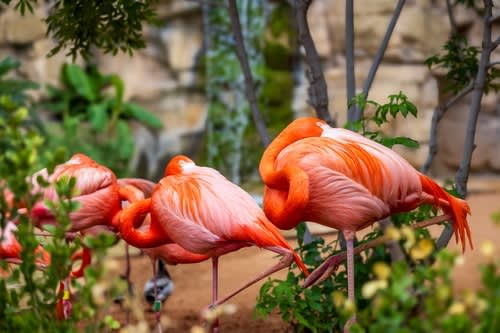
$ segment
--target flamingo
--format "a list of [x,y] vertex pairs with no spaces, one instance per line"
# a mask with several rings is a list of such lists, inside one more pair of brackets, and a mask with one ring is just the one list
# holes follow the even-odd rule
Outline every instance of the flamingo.
[[[172,292],[173,285],[166,273],[164,268],[159,272],[163,275],[158,276],[156,268],[156,262],[162,260],[168,264],[172,265],[193,263],[197,263],[208,259],[208,256],[189,252],[175,243],[169,243],[150,248],[141,248],[142,251],[150,258],[153,270],[153,287],[154,307],[156,314],[157,323],[160,324],[160,301],[158,297],[158,282],[160,282],[160,286],[165,286],[162,290],[162,294],[167,294]],[[151,187],[144,188],[142,183],[129,182],[122,185],[124,190],[128,191],[127,201],[122,204],[126,208],[128,204],[143,200],[147,197],[151,197]],[[147,214],[140,228],[146,230],[150,228],[151,222],[151,214]],[[146,284],[145,289],[145,296],[148,296]],[[121,219],[116,219],[113,221],[121,223]],[[121,225],[116,225],[117,229],[121,229]]]
[[[431,204],[442,209],[452,217],[456,238],[460,238],[464,250],[467,238],[472,249],[470,231],[466,218],[470,210],[466,202],[450,195],[432,180],[416,170],[405,160],[390,149],[349,130],[331,127],[322,120],[310,117],[297,119],[286,127],[265,150],[260,163],[259,170],[265,186],[264,199],[264,211],[271,222],[281,229],[291,229],[303,220],[312,221],[339,230],[344,234],[347,244],[348,298],[354,303],[354,272],[353,241],[356,232],[369,226],[375,222],[394,213],[409,211],[423,204]],[[306,280],[306,285],[310,285],[312,281]],[[354,316],[347,326],[355,320]]]
[[[249,194],[228,180],[217,171],[211,168],[198,166],[186,156],[178,155],[171,160],[165,169],[165,173],[153,192],[151,198],[138,201],[128,206],[121,214],[121,236],[132,245],[140,247],[153,247],[168,243],[176,243],[190,252],[206,255],[212,258],[212,306],[219,305],[250,285],[271,274],[290,265],[294,261],[306,276],[308,271],[301,259],[284,239],[276,227],[270,223],[263,212]],[[224,298],[217,299],[218,256],[252,245],[267,249],[284,256],[281,261]],[[151,217],[151,223],[147,230],[138,230],[142,220],[149,212]]]

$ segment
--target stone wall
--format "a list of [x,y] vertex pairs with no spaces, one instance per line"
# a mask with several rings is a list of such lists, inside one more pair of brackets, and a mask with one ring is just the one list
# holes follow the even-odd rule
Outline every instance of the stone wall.
[[[158,174],[169,157],[178,153],[192,153],[198,150],[205,126],[206,104],[198,67],[202,48],[203,33],[201,10],[195,2],[179,0],[167,1],[158,4],[158,11],[162,24],[158,27],[146,27],[147,49],[136,52],[133,58],[123,54],[114,56],[99,54],[93,59],[105,73],[118,73],[125,81],[127,99],[140,103],[161,118],[165,129],[156,133],[135,124],[137,151],[133,164],[145,170],[142,174],[152,177]],[[420,168],[427,155],[430,124],[433,109],[443,98],[439,88],[439,75],[428,70],[423,61],[429,56],[439,52],[450,31],[444,1],[412,0],[405,5],[368,98],[384,103],[388,95],[402,91],[418,106],[419,119],[398,119],[384,129],[388,134],[408,136],[417,139],[422,145],[418,150],[395,149],[415,166]],[[45,35],[46,26],[42,19],[47,14],[42,6],[34,14],[23,17],[9,8],[3,8],[0,14],[0,58],[11,54],[21,60],[22,64],[19,74],[43,84],[58,84],[60,65],[71,60],[62,52],[51,58],[45,57],[54,44]],[[333,0],[315,0],[309,12],[311,30],[322,60],[327,81],[331,112],[341,125],[346,117],[346,104],[344,44],[344,2]],[[355,16],[356,81],[358,88],[362,86],[374,55],[383,36],[394,7],[395,0],[355,1]],[[500,107],[498,94],[490,93],[484,100],[477,133],[477,148],[474,154],[473,171],[477,174],[491,174],[500,172]],[[464,101],[448,111],[439,128],[439,140],[440,150],[433,168],[434,173],[441,176],[452,176],[458,165],[463,144],[469,100]],[[482,21],[473,11],[461,10],[457,12],[457,24],[462,31],[467,31],[473,45],[480,45]],[[302,74],[296,87],[293,108],[296,115],[312,114],[312,110],[307,104],[307,82]],[[493,57],[499,61],[500,54],[497,50]],[[500,29],[498,23],[494,30],[497,36]]]

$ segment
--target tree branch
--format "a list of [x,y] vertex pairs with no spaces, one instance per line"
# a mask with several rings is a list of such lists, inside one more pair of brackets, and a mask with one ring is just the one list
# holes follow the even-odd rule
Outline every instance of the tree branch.
[[500,36],[498,37],[497,37],[495,41],[491,43],[491,51],[495,50],[498,46],[500,43]]
[[446,4],[448,16],[450,23],[451,30],[451,34],[454,35],[457,33],[457,26],[455,17],[453,11],[453,7],[450,0],[446,0]]
[[421,171],[426,174],[428,173],[432,164],[434,158],[438,151],[437,134],[437,128],[440,121],[448,109],[451,107],[465,96],[472,91],[473,87],[473,81],[471,81],[463,90],[456,95],[449,99],[445,104],[439,105],[435,108],[433,113],[430,134],[429,150],[427,158],[423,166],[422,167]]
[[258,107],[253,78],[252,77],[251,70],[248,62],[248,58],[244,43],[238,11],[236,3],[236,0],[228,0],[228,8],[233,34],[236,43],[236,53],[244,75],[245,83],[245,91],[249,104],[254,122],[264,147],[266,147],[270,142],[270,138],[268,133],[261,113]]
[[[463,199],[467,194],[467,183],[469,175],[472,156],[475,146],[474,142],[478,116],[480,111],[482,97],[484,92],[484,88],[487,72],[487,67],[490,61],[491,53],[496,46],[491,42],[491,28],[490,19],[492,16],[492,0],[484,0],[484,4],[485,10],[484,15],[482,44],[483,48],[476,77],[474,81],[473,93],[466,131],[463,154],[461,162],[455,178],[458,193]],[[438,243],[438,247],[445,247],[448,243],[452,236],[452,228],[450,227],[444,229],[439,238]]]
[[481,55],[478,71],[475,79],[471,104],[468,120],[464,145],[464,150],[459,169],[456,175],[456,179],[457,191],[462,198],[465,198],[467,194],[467,183],[469,175],[472,156],[473,151],[475,147],[474,141],[475,137],[477,121],[481,107],[481,101],[483,96],[488,64],[490,63],[490,56],[493,49],[493,45],[491,41],[491,26],[489,23],[490,18],[492,15],[492,0],[484,0],[484,5],[485,9],[483,29],[483,38],[482,42],[483,48]]
[[[364,84],[363,89],[363,94],[366,100],[368,98],[369,92],[373,83],[378,68],[381,63],[391,37],[402,10],[406,0],[399,0],[394,11],[381,44],[375,56],[372,64],[369,71],[368,76]],[[354,120],[360,120],[363,114],[363,110],[359,108],[356,108],[356,113],[354,116]]]
[[495,67],[493,66],[500,65],[500,61],[493,61],[495,62],[491,62],[488,64],[488,68]]
[[[343,251],[329,257],[317,268],[311,273],[304,283],[304,288],[320,283],[333,273],[341,262],[345,261],[347,257],[347,251]],[[374,239],[364,243],[354,248],[354,253],[355,255],[372,248],[392,241],[392,240],[388,235],[384,234]],[[431,219],[415,223],[408,226],[414,230],[424,228],[435,224],[442,223],[452,218],[447,214],[445,215],[438,216]]]
[[498,20],[500,19],[500,13],[498,14],[497,14],[493,16],[489,19],[489,24],[493,24],[494,23]]
[[[354,15],[353,0],[346,0],[345,19],[345,50],[346,72],[346,80],[347,100],[349,104],[354,97],[356,88],[355,79],[355,66],[354,43]],[[356,121],[355,116],[357,108],[353,105],[348,109],[347,119],[350,122]]]
[[306,70],[306,76],[310,84],[308,89],[309,101],[310,105],[315,109],[317,116],[325,121],[332,126],[336,126],[335,122],[331,116],[328,107],[328,97],[326,80],[325,80],[321,64],[321,61],[310,32],[307,20],[307,12],[312,1],[313,0],[292,0],[291,4],[294,10],[294,15],[297,25],[299,41],[303,46],[305,50],[305,60],[308,67]]

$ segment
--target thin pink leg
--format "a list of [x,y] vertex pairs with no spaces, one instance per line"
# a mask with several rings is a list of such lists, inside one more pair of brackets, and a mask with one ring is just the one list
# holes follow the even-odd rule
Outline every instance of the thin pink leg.
[[157,295],[157,271],[156,266],[157,260],[155,259],[151,259],[153,266],[153,276],[154,296],[154,306],[155,316],[157,324],[157,328],[159,333],[162,333],[162,329],[160,317],[161,317],[161,302],[158,300]]
[[[218,298],[218,257],[216,257],[218,256],[212,257],[212,303],[214,306],[217,302]],[[219,321],[220,320],[216,319],[212,326],[212,328],[211,332],[214,333],[218,333],[219,331]]]
[[[353,245],[354,233],[352,232],[343,232],[346,239],[347,253],[347,268],[348,290],[348,299],[355,305],[355,291],[354,268],[354,249]],[[356,318],[355,313],[347,322],[344,327],[344,333],[349,333],[350,329],[349,330],[350,326],[356,322]]]

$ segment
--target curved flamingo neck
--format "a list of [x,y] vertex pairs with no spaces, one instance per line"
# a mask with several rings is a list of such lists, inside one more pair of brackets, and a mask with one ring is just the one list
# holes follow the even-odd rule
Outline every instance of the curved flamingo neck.
[[131,204],[131,205],[121,211],[119,218],[119,228],[121,237],[128,243],[133,246],[141,248],[146,248],[155,247],[172,242],[167,234],[163,229],[155,220],[151,219],[151,223],[148,229],[144,230],[140,230],[138,229],[142,224],[146,215],[150,213],[151,199],[144,199]]
[[271,143],[266,149],[261,159],[259,167],[259,171],[264,182],[268,186],[279,188],[283,188],[287,181],[283,177],[284,175],[275,170],[275,162],[282,150],[291,144],[302,139],[310,137],[318,137],[322,135],[323,130],[320,125],[325,123],[321,120],[316,118],[299,118],[286,127]]

